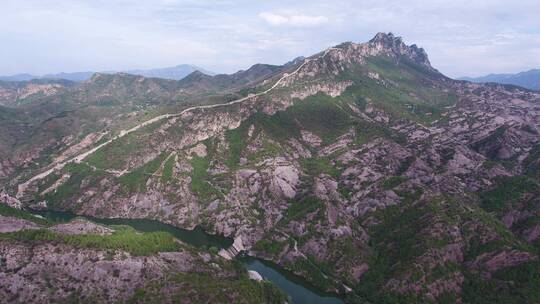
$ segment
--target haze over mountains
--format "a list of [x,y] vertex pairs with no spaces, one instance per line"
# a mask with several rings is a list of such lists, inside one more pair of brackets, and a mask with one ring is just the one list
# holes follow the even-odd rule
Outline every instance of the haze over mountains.
[[[464,80],[479,83],[484,83],[491,82],[505,84],[511,84],[534,90],[540,90],[540,69],[532,69],[527,71],[514,74],[490,74],[485,76],[475,77],[459,77],[458,80]],[[136,75],[154,78],[158,78],[174,80],[181,80],[193,72],[198,71],[206,75],[212,76],[217,74],[193,65],[185,64],[172,67],[151,69],[138,69],[123,71],[106,71],[100,73],[114,74],[119,72]],[[49,80],[67,80],[75,82],[81,82],[90,79],[95,72],[88,71],[82,72],[62,73],[41,75],[42,76],[27,74],[26,73],[7,76],[0,76],[0,81],[12,81]],[[289,64],[302,59],[300,56],[299,58],[292,60]]]
[[532,69],[527,71],[514,74],[490,74],[485,76],[477,77],[462,77],[458,79],[465,80],[479,83],[482,82],[490,82],[506,84],[511,84],[519,86],[533,90],[540,90],[540,69]]
[[[193,65],[186,64],[182,64],[173,67],[150,69],[138,69],[123,71],[120,72],[148,77],[163,78],[163,79],[180,80],[196,70],[208,75],[214,75],[214,73]],[[36,79],[62,79],[77,82],[81,82],[89,79],[97,72],[88,71],[83,72],[63,73],[40,75],[42,76],[27,74],[19,74],[8,76],[0,76],[0,81],[28,81]],[[121,71],[106,71],[102,73],[116,73]]]
[[[95,74],[83,83],[44,82],[8,83],[0,93],[0,189],[0,257],[0,301],[28,303],[61,302],[83,298],[98,302],[276,303],[293,302],[277,288],[231,261],[242,248],[250,256],[301,278],[297,281],[319,292],[320,304],[330,292],[332,303],[540,303],[540,93],[514,86],[465,82],[448,78],[432,66],[426,50],[390,33],[379,33],[365,43],[346,42],[283,65],[258,64],[233,74],[210,76],[196,70],[179,81],[125,74]],[[94,224],[95,218],[156,221],[196,232],[203,231],[235,242],[221,248],[178,241],[166,230],[136,232],[126,226]],[[50,210],[88,218],[61,223],[31,216],[36,210],[45,214]]]

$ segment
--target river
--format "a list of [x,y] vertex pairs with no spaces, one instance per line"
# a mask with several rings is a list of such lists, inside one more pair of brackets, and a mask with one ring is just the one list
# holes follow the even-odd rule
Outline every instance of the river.
[[[265,279],[273,283],[284,292],[290,296],[294,304],[343,304],[342,300],[330,294],[323,293],[317,290],[302,278],[290,272],[285,270],[273,263],[253,257],[239,257],[238,259],[247,269],[257,271]],[[232,239],[223,236],[207,234],[200,226],[190,230],[180,228],[154,220],[144,219],[107,219],[81,216],[97,223],[108,225],[128,225],[141,232],[149,232],[164,231],[170,233],[178,239],[195,247],[199,248],[204,246],[206,247],[227,248],[234,243]],[[58,222],[65,222],[79,216],[69,212],[51,211],[32,211],[33,213]]]

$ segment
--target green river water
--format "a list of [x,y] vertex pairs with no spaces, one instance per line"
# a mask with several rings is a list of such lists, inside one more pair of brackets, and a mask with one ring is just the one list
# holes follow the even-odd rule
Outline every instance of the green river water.
[[[249,256],[237,258],[247,269],[257,271],[265,279],[272,282],[284,292],[289,295],[295,304],[343,304],[342,300],[330,294],[319,292],[303,279],[285,270],[273,263]],[[195,247],[199,248],[204,246],[207,247],[228,248],[233,243],[232,239],[222,236],[209,234],[199,227],[192,230],[183,229],[154,220],[144,219],[108,219],[89,217],[83,217],[95,222],[107,225],[128,225],[141,232],[149,232],[164,231],[170,233],[178,239]],[[68,221],[79,216],[71,213],[56,211],[34,211],[32,212],[49,219],[62,222]]]

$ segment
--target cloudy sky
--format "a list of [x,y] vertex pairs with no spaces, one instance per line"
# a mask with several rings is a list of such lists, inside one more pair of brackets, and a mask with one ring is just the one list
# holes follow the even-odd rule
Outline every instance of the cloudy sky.
[[255,63],[281,64],[301,55],[309,55],[344,41],[364,42],[379,32],[392,32],[404,38],[405,42],[418,44],[426,49],[434,66],[449,76],[476,76],[490,73],[515,72],[540,67],[540,0],[522,0],[513,4],[506,0],[413,0],[409,1],[379,0],[286,0],[212,0],[1,0],[0,8],[0,76],[24,72],[36,74],[82,71],[118,70],[163,67],[186,63],[194,64],[216,72],[231,72],[246,68]]

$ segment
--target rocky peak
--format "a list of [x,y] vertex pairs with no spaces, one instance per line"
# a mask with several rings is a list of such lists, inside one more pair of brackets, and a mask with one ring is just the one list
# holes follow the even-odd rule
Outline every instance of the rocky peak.
[[401,37],[396,36],[392,33],[384,33],[380,32],[373,38],[369,41],[369,45],[377,50],[400,56],[405,56],[417,63],[429,68],[433,70],[428,58],[427,54],[423,48],[419,48],[418,46],[414,44],[409,46],[404,43]]
[[108,74],[110,73],[95,73],[91,78],[84,82],[82,87],[91,87],[95,88],[97,86],[101,88],[112,87],[119,85],[124,86],[136,83],[141,83],[149,81],[151,82],[160,81],[167,81],[165,80],[160,80],[153,78],[147,78],[143,76],[131,74],[123,72]]
[[304,56],[300,56],[284,64],[284,66],[289,67],[289,66],[293,66],[297,65],[301,63],[305,60],[305,58]]
[[401,37],[397,37],[392,33],[391,32],[387,33],[379,32],[369,41],[369,43],[376,44],[380,44],[387,48],[392,48],[393,46],[403,44],[402,38]]
[[89,79],[84,82],[89,83],[93,83],[99,81],[103,79],[107,76],[107,74],[101,73],[94,73]]
[[437,70],[432,67],[425,50],[415,45],[408,45],[404,43],[401,37],[398,37],[391,33],[377,33],[374,38],[364,43],[345,42],[324,51],[309,58],[318,60],[311,62],[303,68],[304,75],[316,75],[320,73],[327,73],[337,75],[341,72],[351,67],[351,64],[365,64],[368,57],[384,56],[392,58],[398,63],[403,60],[410,61],[423,67],[427,70],[436,74],[440,74]]
[[198,70],[196,70],[184,77],[183,81],[186,82],[197,80],[208,79],[212,78],[212,76],[210,76]]

